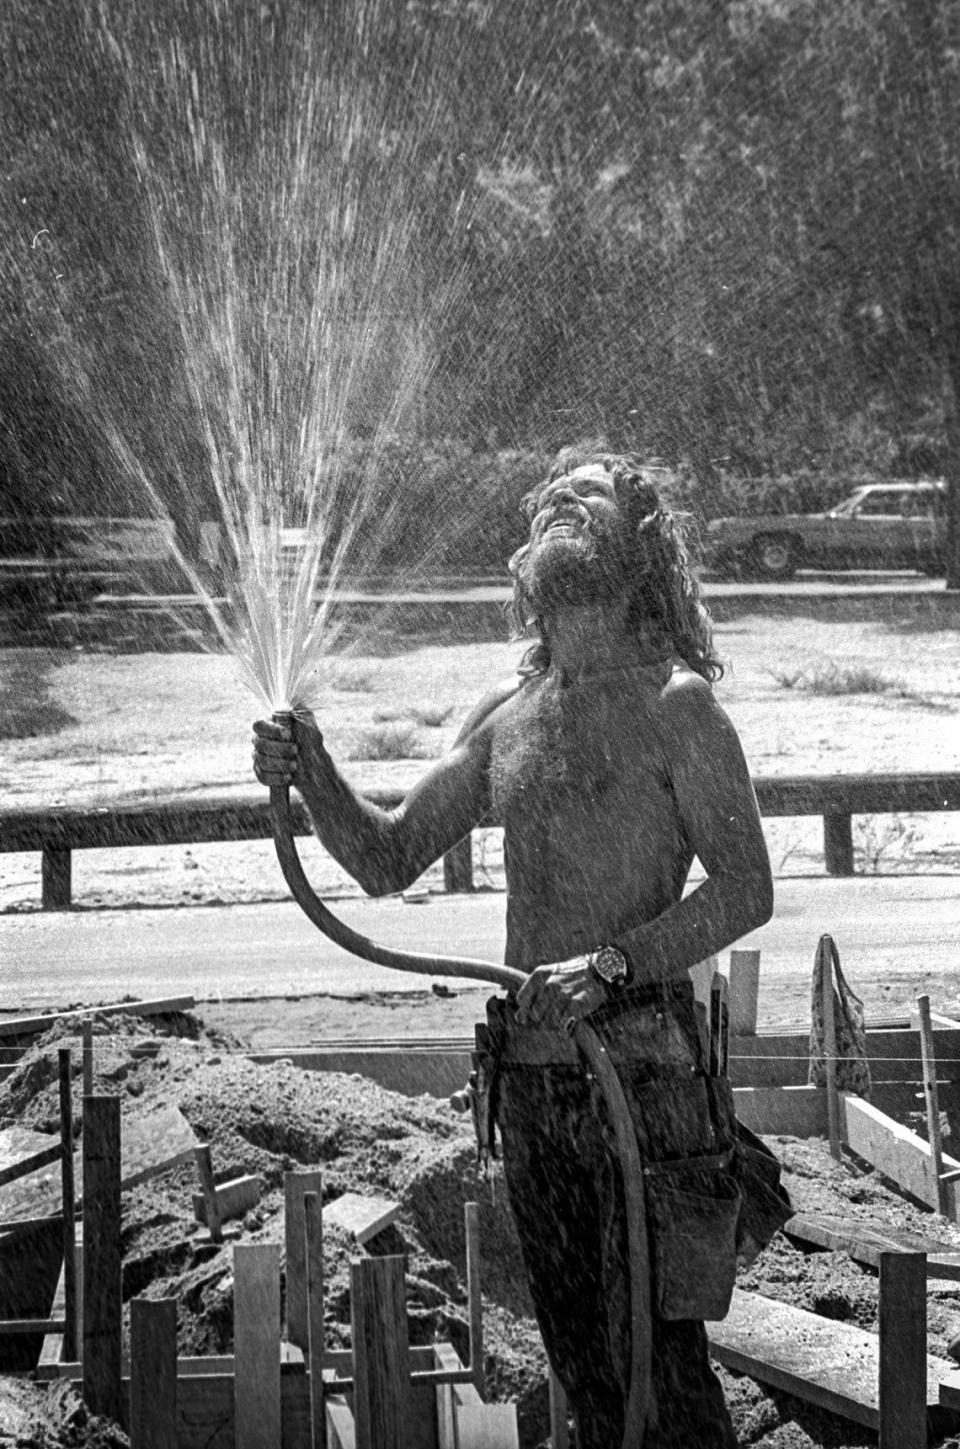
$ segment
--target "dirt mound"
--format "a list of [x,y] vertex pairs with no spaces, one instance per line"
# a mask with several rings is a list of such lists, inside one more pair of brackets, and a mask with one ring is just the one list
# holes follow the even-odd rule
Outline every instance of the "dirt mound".
[[[242,1043],[223,1033],[209,1033],[194,1016],[163,1021],[118,1017],[98,1021],[95,1036],[95,1090],[119,1094],[124,1124],[162,1105],[177,1106],[199,1139],[210,1143],[215,1170],[226,1174],[259,1173],[266,1184],[260,1203],[228,1228],[229,1241],[215,1245],[192,1211],[198,1184],[193,1166],[174,1167],[123,1194],[123,1295],[125,1303],[138,1294],[177,1299],[181,1354],[229,1352],[232,1347],[232,1241],[284,1243],[283,1173],[300,1166],[321,1167],[325,1201],[348,1191],[389,1197],[400,1204],[399,1220],[367,1245],[369,1252],[405,1253],[411,1342],[451,1341],[464,1358],[467,1353],[463,1204],[479,1200],[487,1383],[490,1396],[516,1400],[524,1449],[543,1444],[547,1434],[546,1364],[524,1289],[522,1267],[501,1178],[492,1189],[477,1182],[472,1130],[441,1101],[395,1095],[358,1076],[303,1072],[287,1062],[261,1066],[248,1059]],[[892,1223],[939,1238],[947,1249],[960,1247],[960,1232],[911,1207],[876,1179],[833,1163],[820,1143],[770,1140],[784,1164],[796,1208]],[[877,1328],[877,1277],[842,1254],[810,1253],[779,1235],[740,1283],[829,1317]],[[721,1372],[742,1444],[771,1449],[866,1445],[876,1440],[867,1432],[730,1373]],[[0,1382],[0,1442],[56,1446],[89,1443],[107,1449],[124,1442],[110,1426],[79,1424],[84,1412],[68,1389],[54,1394],[9,1378]],[[55,1130],[58,1121],[57,1048],[69,1044],[77,1072],[81,1065],[80,1037],[61,1022],[33,1047],[0,1089],[0,1118],[39,1130]],[[349,1264],[357,1249],[351,1235],[331,1221],[324,1230],[326,1334],[332,1347],[349,1343]],[[960,1303],[950,1291],[931,1293],[930,1352],[941,1352],[960,1326]]]

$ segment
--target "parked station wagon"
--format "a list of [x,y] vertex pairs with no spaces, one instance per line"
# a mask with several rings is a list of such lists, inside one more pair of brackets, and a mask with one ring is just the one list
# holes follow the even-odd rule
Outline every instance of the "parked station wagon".
[[945,571],[947,486],[938,480],[863,485],[827,512],[716,518],[707,525],[704,542],[704,564],[716,573],[771,579],[790,578],[798,568],[835,569],[913,569],[935,575]]

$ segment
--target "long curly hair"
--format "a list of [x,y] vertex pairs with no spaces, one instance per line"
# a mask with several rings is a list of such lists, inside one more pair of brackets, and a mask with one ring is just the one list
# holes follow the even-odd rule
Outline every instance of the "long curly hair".
[[[631,568],[628,621],[635,634],[662,640],[665,651],[677,654],[693,670],[711,683],[723,675],[723,665],[714,648],[712,621],[701,599],[700,587],[690,560],[687,542],[690,518],[665,506],[656,487],[655,472],[636,455],[611,453],[595,443],[564,448],[555,458],[546,481],[523,498],[520,511],[531,522],[543,487],[585,466],[601,466],[611,475],[621,507],[625,510]],[[523,585],[520,567],[528,551],[525,545],[509,560],[515,588],[508,612],[515,638],[522,638],[535,626],[540,637],[523,658],[519,672],[527,676],[546,672],[552,659],[548,629]]]

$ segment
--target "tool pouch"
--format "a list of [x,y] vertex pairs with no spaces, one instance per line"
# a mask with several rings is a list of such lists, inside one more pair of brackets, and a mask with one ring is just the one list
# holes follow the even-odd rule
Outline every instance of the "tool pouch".
[[726,1154],[721,1157],[687,1159],[674,1163],[647,1164],[644,1170],[655,1308],[664,1320],[722,1320],[729,1308],[736,1276],[736,1236],[742,1196]]
[[706,1085],[715,1140],[720,1144],[732,1148],[731,1169],[741,1192],[741,1205],[737,1222],[736,1251],[740,1265],[749,1265],[791,1216],[793,1210],[787,1193],[782,1184],[780,1163],[762,1140],[740,1122],[736,1115],[732,1087],[727,1077],[706,1078]]

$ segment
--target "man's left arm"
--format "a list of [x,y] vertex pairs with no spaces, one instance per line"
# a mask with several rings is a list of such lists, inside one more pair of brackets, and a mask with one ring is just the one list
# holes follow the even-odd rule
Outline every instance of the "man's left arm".
[[751,778],[737,733],[706,682],[694,674],[681,677],[664,698],[663,735],[667,769],[683,829],[706,874],[705,880],[657,918],[625,930],[615,943],[621,946],[631,963],[633,981],[677,979],[702,960],[720,952],[769,920],[773,909],[773,885],[768,853]]
[[[725,711],[717,704],[710,686],[697,674],[675,676],[662,701],[661,729],[665,765],[686,839],[706,872],[706,880],[650,922],[625,923],[614,939],[596,944],[617,946],[627,957],[631,984],[684,978],[691,967],[723,950],[770,919],[773,907],[772,875],[755,794],[739,738]],[[536,968],[517,996],[521,1020],[556,1027],[571,1026],[611,998],[588,956]]]

